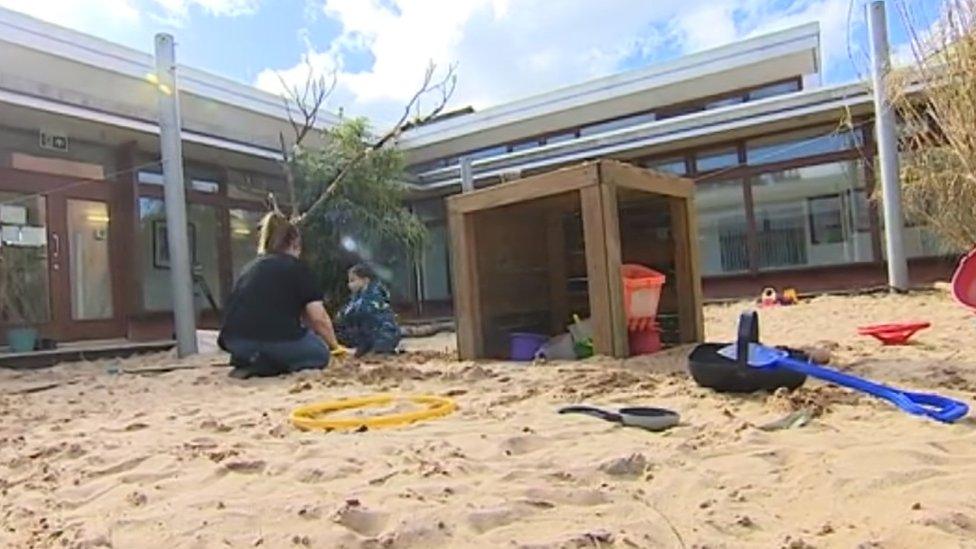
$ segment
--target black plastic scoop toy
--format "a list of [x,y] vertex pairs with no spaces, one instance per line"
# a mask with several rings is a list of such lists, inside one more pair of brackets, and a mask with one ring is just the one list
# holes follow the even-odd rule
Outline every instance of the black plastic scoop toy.
[[578,413],[588,415],[611,422],[626,426],[637,427],[652,431],[663,431],[675,426],[679,423],[679,414],[673,411],[661,408],[645,407],[631,407],[623,408],[616,412],[606,410],[591,406],[579,405],[565,407],[560,409],[558,414]]

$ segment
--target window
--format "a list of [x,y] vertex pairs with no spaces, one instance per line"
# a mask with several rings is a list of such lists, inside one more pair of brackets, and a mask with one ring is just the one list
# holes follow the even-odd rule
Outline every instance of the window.
[[256,257],[259,228],[259,223],[263,215],[262,212],[237,209],[229,209],[232,274],[234,281],[238,278],[245,265]]
[[538,139],[534,139],[513,144],[508,147],[509,152],[517,152],[531,149],[539,147],[540,143]]
[[753,90],[748,93],[748,100],[753,101],[784,94],[795,92],[800,90],[800,84],[799,80],[793,80],[789,81],[767,85]]
[[726,148],[722,149],[709,151],[697,154],[695,163],[697,172],[702,172],[738,166],[739,162],[738,150],[735,148]]
[[611,120],[594,123],[580,127],[580,136],[593,135],[618,130],[654,121],[656,117],[654,113],[643,113],[641,114],[631,115]]
[[833,127],[822,127],[813,129],[767,137],[749,141],[746,144],[748,165],[760,165],[860,148],[863,144],[860,131],[835,133]]
[[545,138],[545,144],[553,144],[565,142],[570,141],[578,137],[577,132],[574,130],[550,135]]
[[[214,181],[199,179],[190,179],[190,188],[195,191],[208,194],[215,194],[219,192],[220,184]],[[162,173],[143,171],[137,173],[137,179],[139,183],[143,184],[159,186],[165,186],[164,178]]]
[[466,156],[472,160],[475,160],[502,155],[508,152],[506,145],[499,145],[470,152],[461,156]]
[[870,234],[857,225],[867,223],[866,203],[862,200],[863,190],[862,164],[858,161],[841,161],[791,169],[787,178],[780,172],[772,172],[753,177],[752,185],[759,270],[831,265],[872,260],[872,251]]
[[687,172],[687,168],[684,157],[676,157],[649,161],[644,163],[644,167],[657,171],[679,175],[685,175]]
[[[143,305],[146,311],[172,311],[172,296],[169,266],[169,253],[164,204],[161,199],[143,197],[139,199],[140,237],[143,251]],[[217,242],[219,226],[215,208],[199,204],[188,204],[187,210],[188,226],[188,235],[195,282],[195,301],[198,311],[210,307],[204,290],[209,291],[219,305],[221,298],[221,287],[219,281]]]
[[741,180],[698,182],[695,192],[695,204],[697,212],[701,262],[703,275],[714,275],[738,273],[748,271],[750,267],[749,252],[748,227],[745,208],[743,185]]
[[744,96],[739,95],[716,100],[705,104],[705,110],[711,110],[743,103],[744,101]]

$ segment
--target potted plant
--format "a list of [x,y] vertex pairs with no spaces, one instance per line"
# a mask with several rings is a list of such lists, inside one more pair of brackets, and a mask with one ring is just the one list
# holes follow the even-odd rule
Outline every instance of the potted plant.
[[28,352],[34,350],[38,336],[38,332],[34,325],[44,322],[47,316],[46,299],[46,272],[43,248],[37,247],[6,246],[0,246],[0,324],[6,326],[6,339],[12,352]]

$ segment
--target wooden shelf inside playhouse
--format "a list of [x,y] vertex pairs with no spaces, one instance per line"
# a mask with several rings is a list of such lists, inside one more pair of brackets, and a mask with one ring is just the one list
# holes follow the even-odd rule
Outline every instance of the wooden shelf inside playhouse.
[[614,161],[598,161],[565,168],[448,198],[459,354],[463,358],[507,358],[509,333],[528,332],[555,335],[565,331],[574,314],[592,318],[596,352],[617,357],[629,356],[620,265],[634,262],[662,272],[667,277],[657,315],[664,342],[689,343],[702,340],[702,303],[692,181]]

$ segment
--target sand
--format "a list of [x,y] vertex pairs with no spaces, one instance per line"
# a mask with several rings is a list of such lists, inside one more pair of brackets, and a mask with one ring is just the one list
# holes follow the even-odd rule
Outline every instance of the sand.
[[[21,547],[743,547],[976,547],[976,423],[971,418],[950,426],[904,414],[886,403],[812,381],[793,395],[724,396],[697,387],[684,371],[687,347],[625,362],[605,359],[533,366],[452,361],[443,351],[452,341],[444,335],[410,343],[422,349],[394,360],[347,363],[324,372],[248,381],[228,379],[224,356],[211,355],[180,362],[167,355],[63,366],[31,372],[0,371],[0,546]],[[763,341],[798,346],[817,344],[831,349],[837,367],[903,386],[976,401],[976,318],[938,292],[896,297],[824,297],[763,313]],[[286,421],[289,410],[302,403],[380,391],[453,395],[460,409],[449,417],[404,428],[353,433],[300,432]],[[647,404],[673,408],[682,414],[682,425],[660,435],[584,417],[556,415],[557,407],[576,401],[608,406]],[[859,324],[915,318],[934,323],[912,346],[884,348],[854,333]],[[706,307],[709,340],[730,340],[741,304]],[[766,432],[758,427],[805,406],[819,414],[802,428]],[[189,368],[165,373],[124,373],[137,369],[175,365]]]

